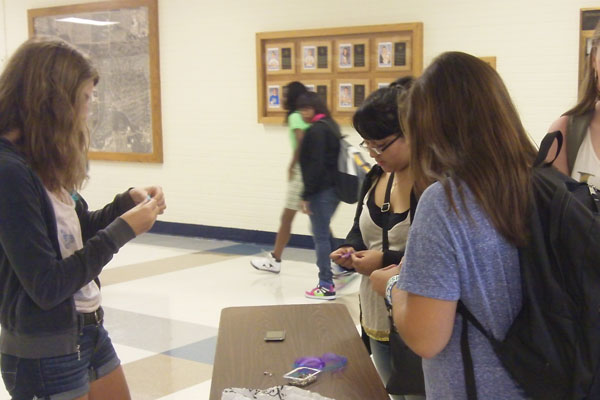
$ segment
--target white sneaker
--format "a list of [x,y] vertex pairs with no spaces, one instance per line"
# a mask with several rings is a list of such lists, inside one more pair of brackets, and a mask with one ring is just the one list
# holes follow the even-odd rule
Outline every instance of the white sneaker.
[[352,275],[355,271],[351,270],[347,270],[335,263],[335,262],[331,261],[331,267],[334,280],[335,279],[340,278],[346,276]]
[[252,259],[250,263],[256,269],[270,272],[275,273],[279,273],[281,269],[281,262],[276,261],[271,252],[268,252],[265,257],[261,257]]

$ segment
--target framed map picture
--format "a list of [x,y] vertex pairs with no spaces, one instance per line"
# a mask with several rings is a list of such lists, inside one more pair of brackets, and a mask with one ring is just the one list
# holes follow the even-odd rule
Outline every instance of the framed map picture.
[[163,162],[158,35],[157,0],[127,0],[90,3],[28,10],[29,35],[49,35],[58,37],[72,44],[88,55],[99,72],[100,80],[95,89],[90,107],[91,113],[88,123],[90,130],[90,159],[126,161]]

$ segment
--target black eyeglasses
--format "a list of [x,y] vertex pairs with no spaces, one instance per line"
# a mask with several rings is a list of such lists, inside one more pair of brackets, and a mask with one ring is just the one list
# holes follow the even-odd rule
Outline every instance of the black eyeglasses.
[[382,154],[388,147],[392,145],[395,141],[401,137],[402,137],[401,134],[397,134],[393,139],[386,144],[379,146],[371,146],[367,144],[364,140],[359,144],[359,146],[367,151],[371,151],[371,150],[378,155]]

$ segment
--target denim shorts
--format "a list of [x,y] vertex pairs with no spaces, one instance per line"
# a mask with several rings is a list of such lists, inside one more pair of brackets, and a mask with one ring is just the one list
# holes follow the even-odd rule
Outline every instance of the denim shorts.
[[108,335],[102,324],[96,325],[84,325],[78,340],[79,352],[69,355],[37,359],[25,359],[1,353],[0,366],[3,380],[6,388],[14,400],[36,399],[57,400],[71,400],[82,396],[89,392],[89,383],[115,370],[121,364]]

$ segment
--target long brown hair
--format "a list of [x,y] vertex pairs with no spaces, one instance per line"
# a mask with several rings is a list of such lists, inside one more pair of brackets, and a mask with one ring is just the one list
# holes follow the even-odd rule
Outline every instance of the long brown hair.
[[448,177],[457,182],[460,198],[465,200],[461,185],[466,184],[495,227],[507,240],[516,245],[524,244],[527,239],[527,222],[531,167],[537,151],[525,131],[506,88],[498,74],[488,64],[468,54],[457,52],[448,52],[437,57],[413,86],[406,104],[406,109],[401,111],[411,149],[411,167],[417,191],[421,192],[434,181],[441,181],[455,213],[457,209],[452,197]]
[[17,145],[31,167],[40,177],[45,186],[52,192],[62,187],[70,191],[79,189],[87,177],[87,153],[89,142],[85,115],[81,115],[81,107],[84,101],[83,90],[85,83],[92,80],[95,85],[98,80],[98,74],[87,57],[66,42],[52,38],[33,38],[22,44],[10,59],[0,77],[0,137],[14,130],[18,130],[20,134]]
[[598,52],[598,48],[600,44],[600,21],[596,27],[592,37],[591,36],[592,47],[589,55],[586,56],[585,60],[583,77],[579,87],[579,98],[577,103],[574,107],[567,111],[564,115],[580,115],[584,114],[588,111],[594,109],[599,96],[598,85],[598,71],[595,70],[594,63]]

